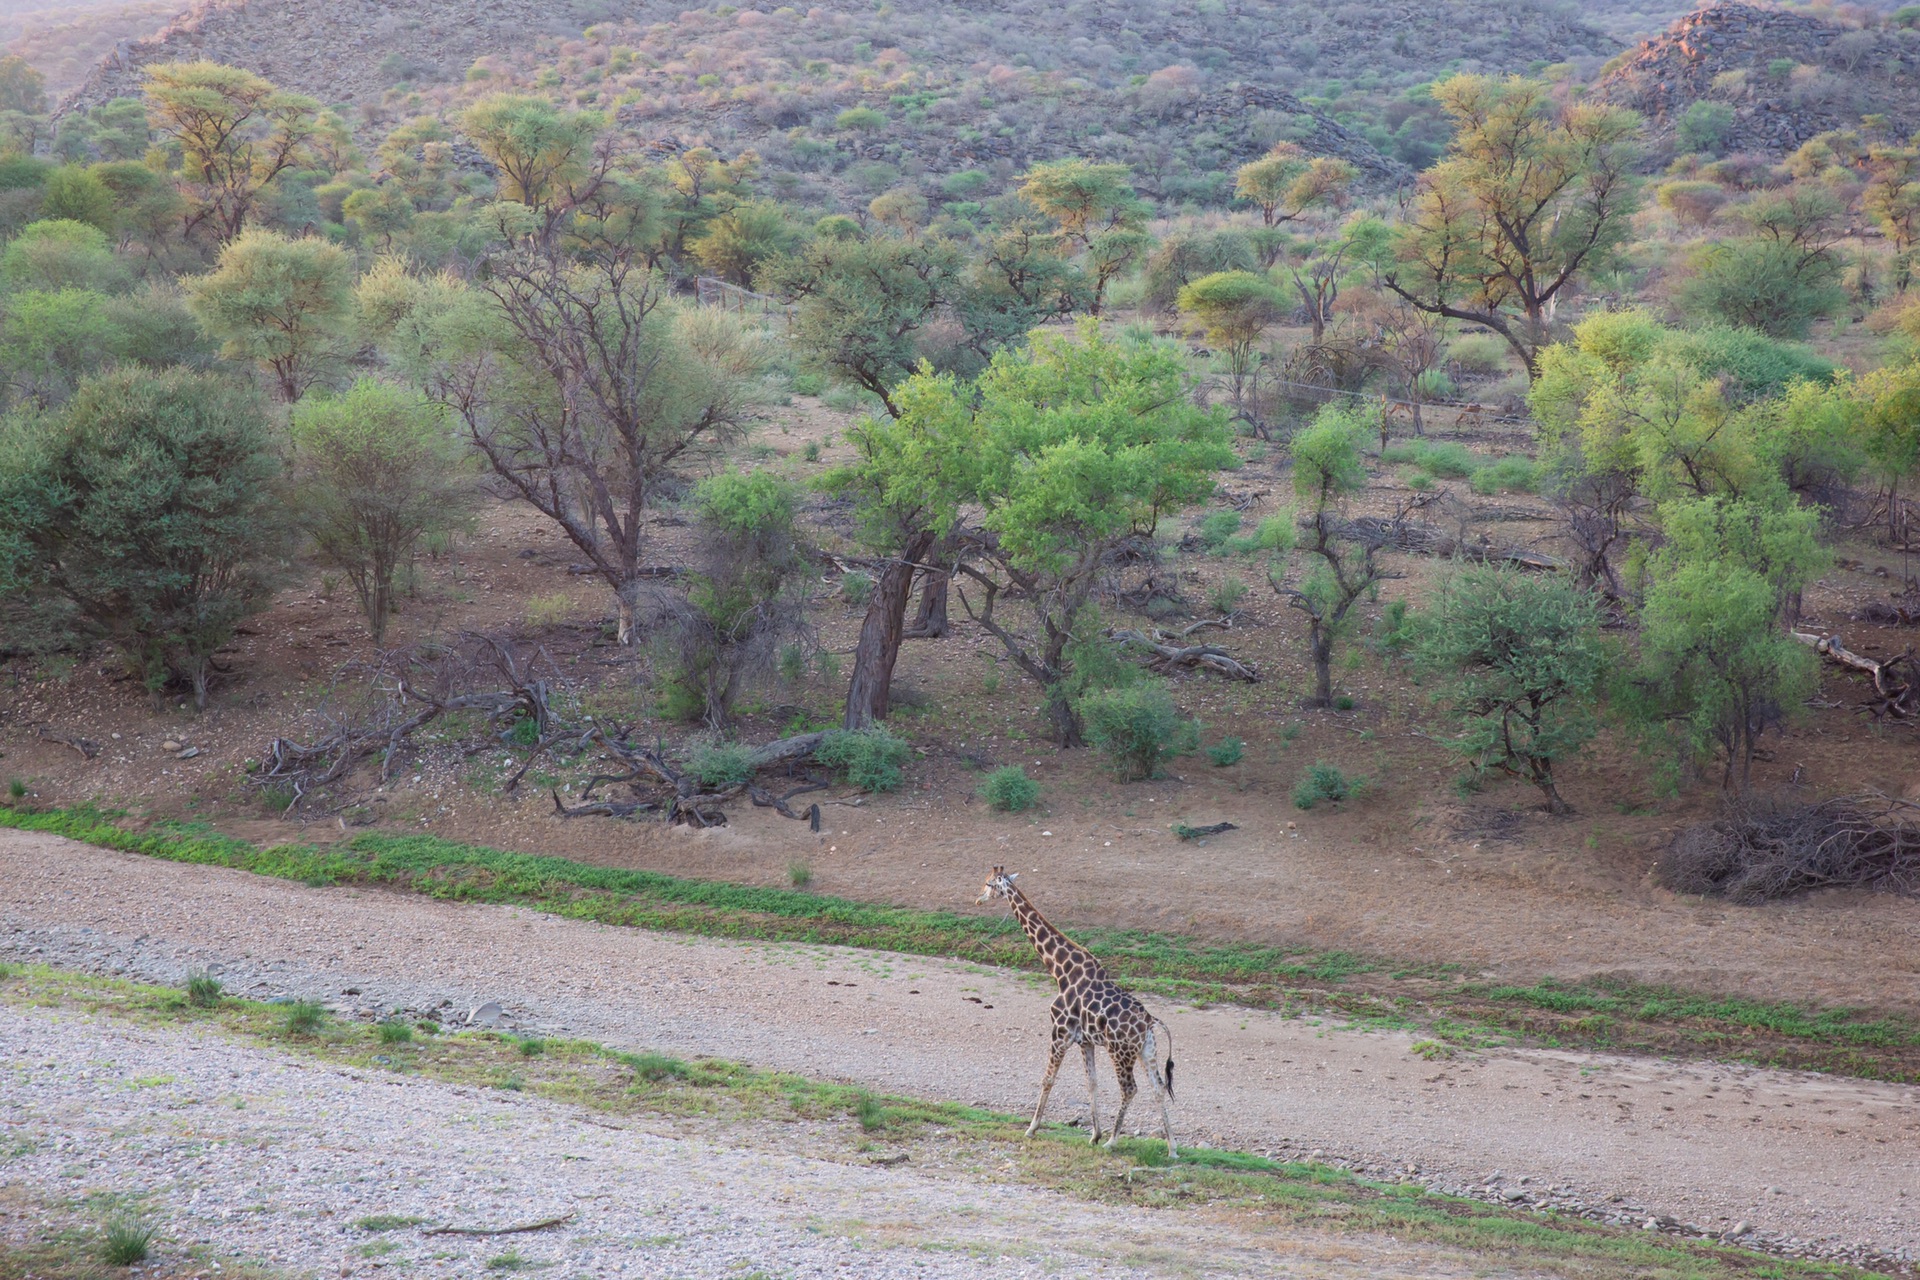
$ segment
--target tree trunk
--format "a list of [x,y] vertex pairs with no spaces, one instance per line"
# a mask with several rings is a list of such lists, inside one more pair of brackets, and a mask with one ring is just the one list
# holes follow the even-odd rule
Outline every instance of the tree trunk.
[[871,597],[856,651],[845,705],[844,728],[861,729],[886,718],[889,708],[891,679],[903,635],[903,621],[918,561],[924,556],[934,537],[931,532],[917,534],[879,576]]
[[1087,745],[1082,724],[1079,717],[1065,697],[1058,695],[1053,688],[1046,690],[1048,716],[1057,745],[1064,749],[1082,748]]
[[636,625],[634,604],[628,593],[623,591],[618,596],[617,631],[617,642],[623,646],[629,646],[635,643],[635,631]]
[[[948,603],[951,575],[946,569],[930,568],[922,573],[919,607],[914,623],[905,632],[906,638],[942,638],[949,632]],[[932,554],[934,563],[941,564],[951,561],[953,548],[950,540],[934,548]]]
[[1310,628],[1310,647],[1315,670],[1316,692],[1312,704],[1317,707],[1332,706],[1331,677],[1332,632],[1330,627],[1316,624]]

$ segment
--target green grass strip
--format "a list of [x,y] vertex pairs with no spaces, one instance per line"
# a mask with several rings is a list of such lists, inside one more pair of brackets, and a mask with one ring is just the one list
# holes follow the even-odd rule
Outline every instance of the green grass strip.
[[[160,859],[233,868],[317,886],[347,883],[398,887],[448,900],[517,905],[600,923],[727,938],[843,945],[957,959],[1011,969],[1036,970],[1038,960],[1016,923],[1006,915],[914,910],[789,889],[743,886],[462,844],[427,835],[362,834],[329,848],[291,842],[263,848],[196,824],[162,823],[134,832],[92,808],[33,812],[0,807],[0,826],[46,832]],[[1547,1042],[1739,1058],[1899,1080],[1920,1080],[1920,1025],[1905,1017],[1717,997],[1621,983],[1479,984],[1440,980],[1426,969],[1417,996],[1383,996],[1374,990],[1342,992],[1348,979],[1367,978],[1366,986],[1392,993],[1400,979],[1386,965],[1351,953],[1202,941],[1159,932],[1078,926],[1073,932],[1124,980],[1181,996],[1272,1008],[1301,987],[1330,994],[1332,1006],[1363,1019],[1389,1015],[1415,1026],[1438,1015],[1501,1028]],[[1648,1038],[1649,1026],[1671,1033]]]

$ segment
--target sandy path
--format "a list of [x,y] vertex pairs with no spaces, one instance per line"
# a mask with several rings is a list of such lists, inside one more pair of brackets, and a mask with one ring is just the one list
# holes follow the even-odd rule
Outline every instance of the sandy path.
[[[1018,1110],[1030,1105],[1043,1055],[1047,993],[1030,978],[957,963],[832,948],[741,944],[649,934],[500,909],[352,889],[314,889],[231,871],[152,861],[37,834],[0,831],[0,954],[175,981],[190,968],[218,968],[235,994],[320,996],[340,1010],[470,1008],[494,999],[525,1028],[584,1035],[621,1046],[721,1056],[914,1094]],[[1251,1011],[1163,1008],[1178,1037],[1179,1121],[1185,1138],[1261,1151],[1316,1151],[1374,1167],[1418,1166],[1423,1177],[1448,1188],[1477,1187],[1500,1170],[1502,1191],[1673,1217],[1717,1232],[1744,1220],[1759,1232],[1920,1257],[1920,1089],[1741,1068],[1527,1050],[1432,1062],[1411,1054],[1409,1035],[1353,1032]],[[1079,1077],[1056,1091],[1057,1118],[1083,1109]]]

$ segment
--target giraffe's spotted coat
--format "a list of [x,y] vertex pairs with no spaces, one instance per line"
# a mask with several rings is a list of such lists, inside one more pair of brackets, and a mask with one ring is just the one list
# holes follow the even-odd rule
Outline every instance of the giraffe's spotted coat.
[[[1108,1143],[1118,1136],[1137,1090],[1135,1063],[1142,1062],[1159,1095],[1170,1156],[1177,1155],[1171,1128],[1172,1071],[1171,1034],[1165,1023],[1151,1014],[1140,1000],[1111,979],[1099,960],[1048,922],[1014,882],[1017,876],[996,865],[991,871],[978,901],[1007,900],[1060,991],[1050,1005],[1052,1028],[1049,1062],[1028,1134],[1037,1130],[1068,1047],[1080,1045],[1087,1071],[1092,1142],[1102,1137],[1097,1098],[1096,1049],[1102,1045],[1108,1049],[1121,1090],[1121,1102]],[[1157,1049],[1156,1027],[1167,1035],[1168,1055],[1163,1074]]]

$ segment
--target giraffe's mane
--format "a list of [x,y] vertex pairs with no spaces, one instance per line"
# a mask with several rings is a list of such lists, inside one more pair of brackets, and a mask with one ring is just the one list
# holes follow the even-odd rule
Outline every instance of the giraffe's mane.
[[1055,937],[1070,950],[1086,957],[1098,972],[1104,973],[1104,968],[1092,952],[1080,944],[1051,922],[1018,886],[1010,884],[1013,893],[1017,898],[1048,932]]

